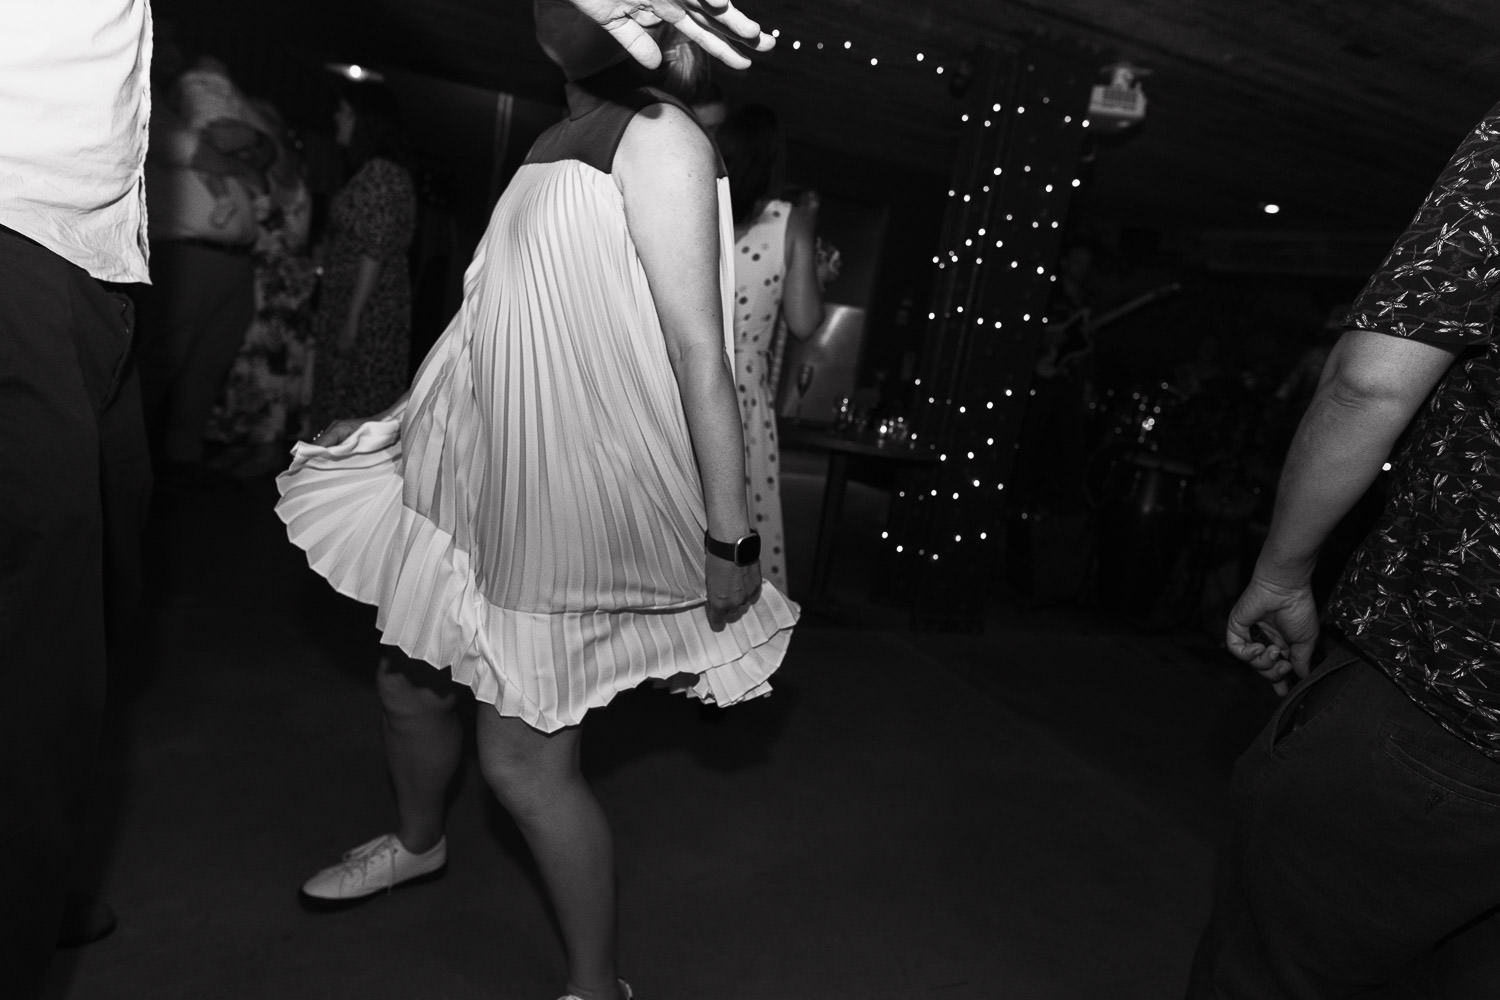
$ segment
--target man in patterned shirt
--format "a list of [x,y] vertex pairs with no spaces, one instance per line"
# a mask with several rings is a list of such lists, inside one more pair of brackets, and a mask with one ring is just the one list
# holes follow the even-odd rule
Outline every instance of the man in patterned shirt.
[[[1500,343],[1493,334],[1500,265],[1500,105],[1463,140],[1409,226],[1354,304],[1289,451],[1267,541],[1228,625],[1228,648],[1288,695],[1267,727],[1237,763],[1234,780],[1237,827],[1221,864],[1213,914],[1194,963],[1190,998],[1318,998],[1347,996],[1398,979],[1442,942],[1439,959],[1500,924],[1487,918],[1500,904],[1500,377]],[[1320,621],[1308,586],[1320,546],[1389,460],[1387,507],[1346,568],[1327,610],[1333,637],[1315,670],[1310,667]],[[1500,996],[1500,980],[1483,980],[1461,996]]]

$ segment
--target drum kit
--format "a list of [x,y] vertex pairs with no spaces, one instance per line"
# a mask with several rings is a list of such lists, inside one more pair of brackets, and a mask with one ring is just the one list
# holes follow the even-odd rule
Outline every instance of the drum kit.
[[[1267,395],[1249,373],[1215,368],[1211,349],[1173,371],[1170,378],[1139,378],[1102,389],[1085,374],[1087,458],[1082,481],[1095,524],[1092,583],[1081,584],[1096,600],[1135,618],[1180,620],[1202,608],[1206,580],[1240,555],[1241,542],[1269,499],[1275,471],[1267,460]],[[1146,292],[1094,318],[1085,311],[1049,327],[1033,375],[1046,381],[1090,368],[1094,336],[1103,326],[1180,289],[1175,281]]]
[[1090,460],[1088,485],[1099,522],[1096,583],[1099,598],[1133,618],[1177,617],[1191,609],[1163,609],[1164,597],[1170,591],[1187,600],[1200,600],[1203,578],[1224,555],[1225,540],[1239,537],[1267,496],[1250,459],[1256,433],[1257,398],[1252,385],[1240,378],[1220,377],[1189,388],[1168,380],[1143,382],[1104,391],[1091,407],[1100,442]]

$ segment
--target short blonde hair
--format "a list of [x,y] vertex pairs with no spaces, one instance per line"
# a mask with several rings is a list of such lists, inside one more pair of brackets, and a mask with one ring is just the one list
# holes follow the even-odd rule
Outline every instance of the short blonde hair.
[[657,37],[662,49],[663,61],[654,81],[659,87],[685,103],[690,105],[698,101],[707,90],[711,81],[711,64],[707,56],[698,45],[681,33],[668,27],[664,36],[659,33]]

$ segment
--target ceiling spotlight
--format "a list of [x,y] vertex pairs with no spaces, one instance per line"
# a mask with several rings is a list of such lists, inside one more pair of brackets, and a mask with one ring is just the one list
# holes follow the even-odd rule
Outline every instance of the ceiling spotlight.
[[349,64],[330,62],[325,65],[328,70],[354,82],[379,82],[385,79],[382,74],[367,67],[359,64]]
[[1278,203],[1270,202],[1263,202],[1259,207],[1264,214],[1271,215],[1279,214],[1281,208]]

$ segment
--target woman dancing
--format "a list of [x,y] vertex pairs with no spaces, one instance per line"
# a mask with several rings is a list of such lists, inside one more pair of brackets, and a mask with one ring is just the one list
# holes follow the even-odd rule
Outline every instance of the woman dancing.
[[482,774],[519,826],[542,872],[566,944],[568,996],[584,1000],[631,996],[616,974],[614,876],[609,825],[579,770],[580,722],[619,692],[651,679],[723,706],[762,694],[785,652],[798,611],[773,585],[763,583],[744,490],[743,442],[730,365],[733,224],[717,154],[679,99],[702,53],[678,38],[658,74],[647,76],[566,0],[536,0],[538,41],[568,77],[569,117],[540,137],[498,204],[466,276],[463,305],[421,367],[406,397],[375,418],[338,420],[304,446],[278,481],[290,537],[339,591],[377,606],[383,641],[406,654],[382,659],[377,682],[396,803],[396,829],[362,845],[303,885],[308,900],[338,906],[438,873],[445,867],[444,796],[461,754],[456,691],[468,688],[479,702],[477,739]]

